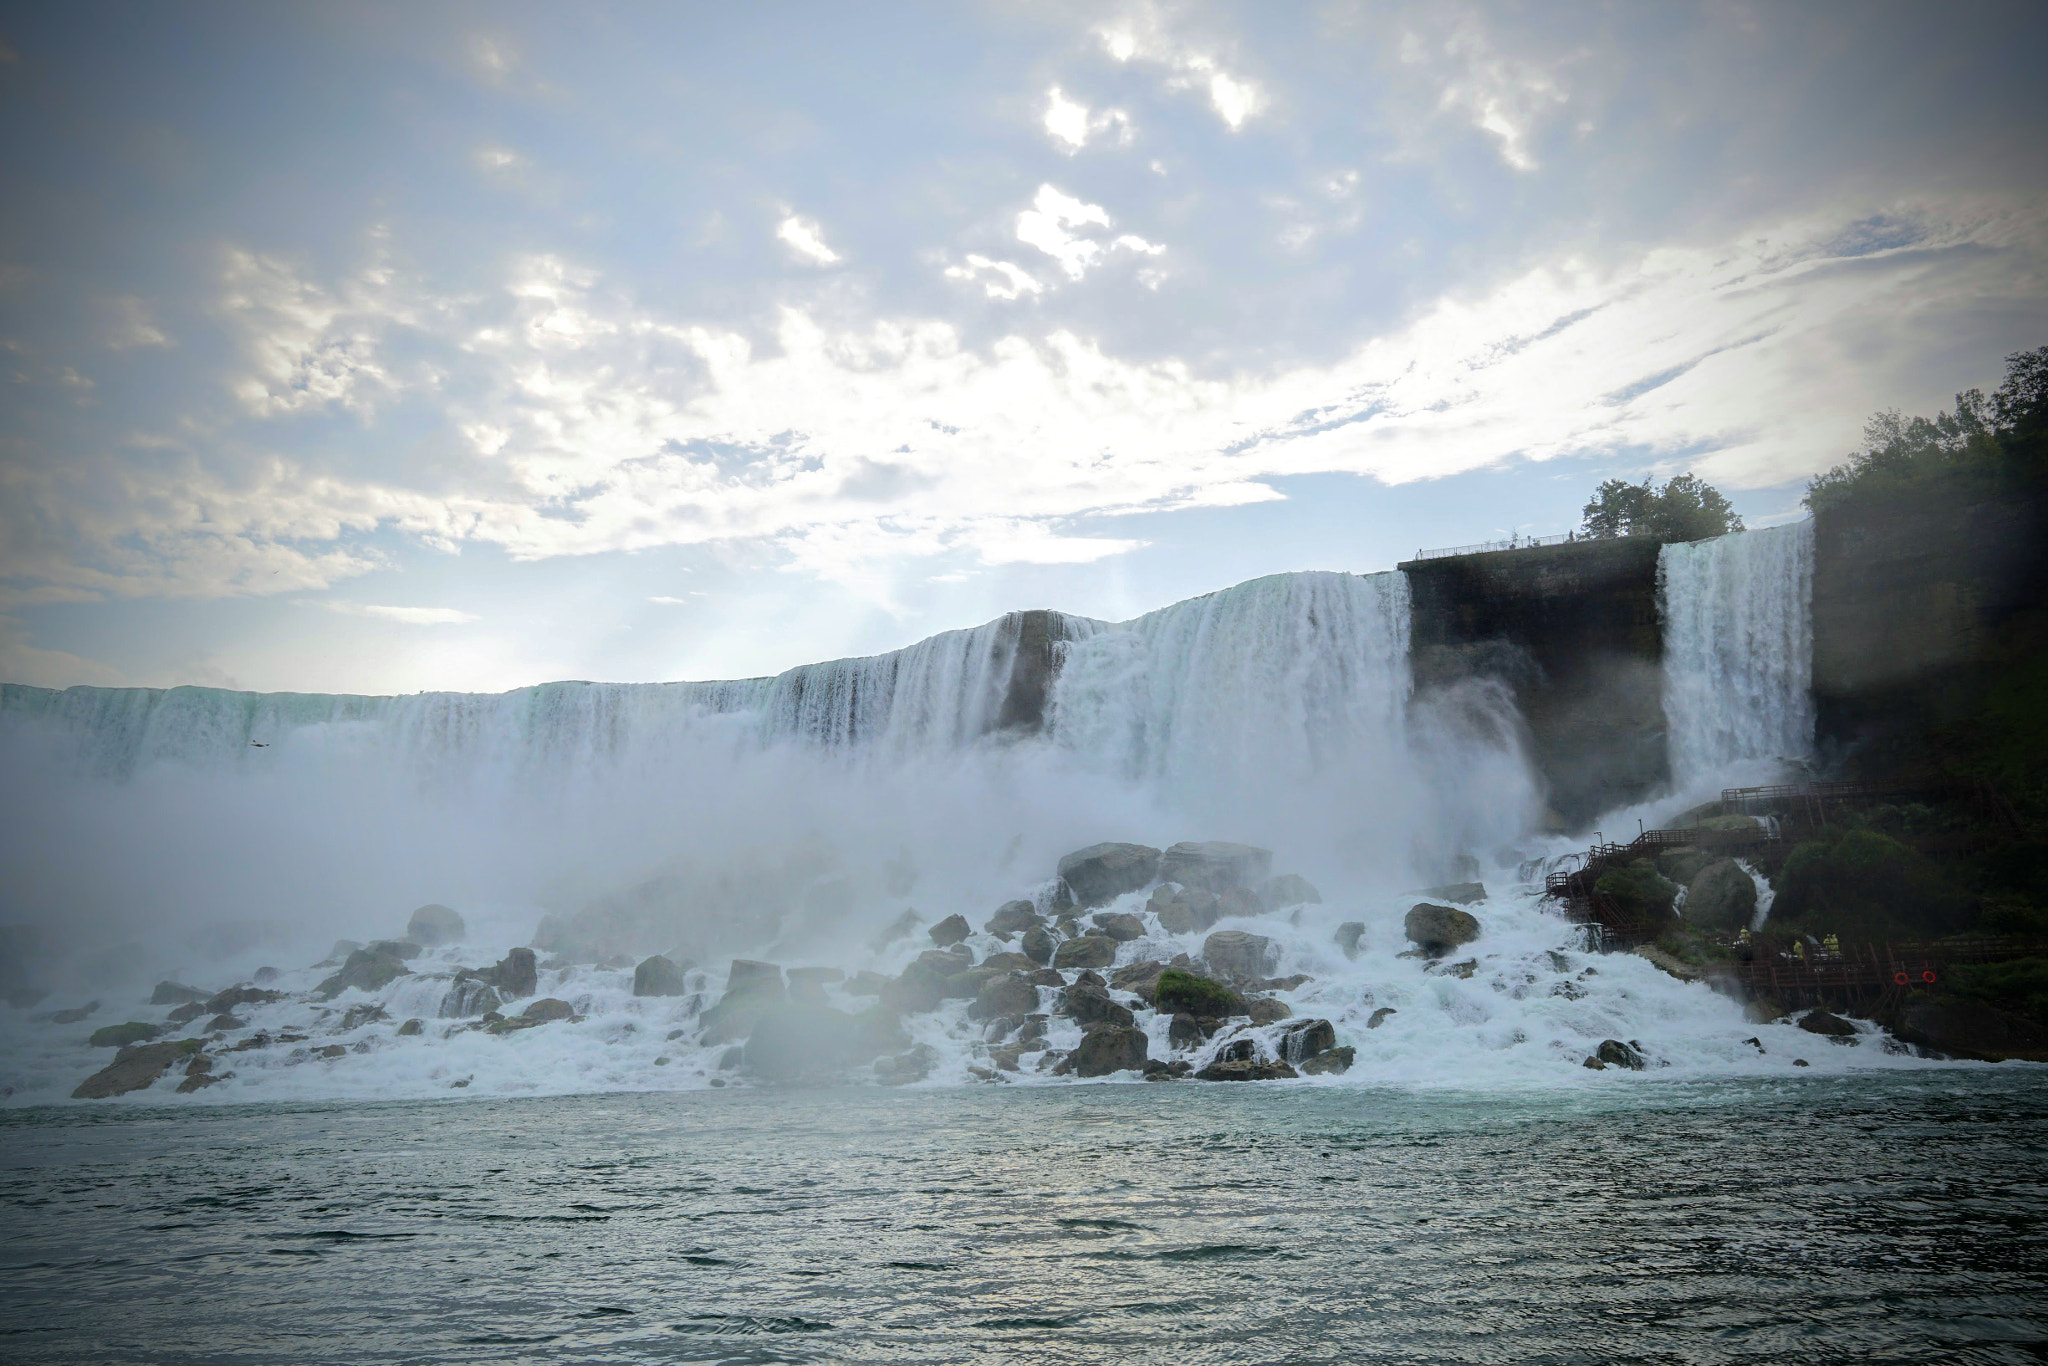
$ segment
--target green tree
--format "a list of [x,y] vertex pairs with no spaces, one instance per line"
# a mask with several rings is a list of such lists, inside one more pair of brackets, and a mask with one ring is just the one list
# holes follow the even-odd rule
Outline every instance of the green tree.
[[1648,478],[1638,485],[1617,478],[1604,481],[1583,510],[1585,533],[1596,538],[1643,535],[1665,542],[1700,540],[1744,529],[1742,520],[1722,493],[1689,472],[1672,478],[1660,490]]

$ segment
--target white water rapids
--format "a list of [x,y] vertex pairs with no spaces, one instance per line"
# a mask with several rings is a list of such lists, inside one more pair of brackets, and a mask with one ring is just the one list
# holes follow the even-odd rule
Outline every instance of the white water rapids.
[[[137,1004],[160,977],[214,990],[274,964],[287,1000],[244,1008],[248,1027],[305,1034],[309,1044],[235,1054],[234,1079],[192,1099],[555,1091],[713,1085],[723,1049],[696,1042],[695,1021],[735,956],[893,974],[930,943],[921,930],[878,947],[878,931],[910,912],[925,926],[958,911],[977,929],[1003,901],[1043,893],[1060,854],[1097,841],[1237,840],[1262,845],[1319,888],[1323,901],[1220,923],[1274,939],[1283,973],[1314,979],[1283,996],[1297,1018],[1328,1017],[1359,1063],[1318,1083],[1591,1084],[1579,1061],[1604,1037],[1639,1041],[1655,1062],[1688,1071],[1899,1064],[1869,1039],[1848,1048],[1745,1020],[1739,1005],[1627,955],[1595,955],[1520,875],[1566,849],[1530,834],[1543,802],[1506,692],[1477,682],[1419,702],[1409,696],[1407,586],[1401,574],[1302,573],[1261,579],[1119,624],[1051,616],[1058,666],[1039,728],[1005,721],[1020,666],[1017,618],[941,635],[889,655],[807,666],[767,680],[633,685],[556,683],[494,696],[342,697],[196,690],[0,690],[5,922],[36,927],[18,946],[48,956],[56,993],[31,1008],[0,1008],[0,1082],[19,1103],[60,1098],[107,1055],[82,1045],[91,1027],[164,1014]],[[1674,768],[1691,778],[1758,755],[1798,752],[1812,719],[1803,695],[1806,542],[1791,528],[1667,550],[1662,579]],[[495,1038],[436,1015],[450,973],[531,941],[581,961],[543,970],[538,995],[565,999],[584,1019]],[[426,953],[391,987],[316,1004],[300,996],[330,970],[306,967],[336,938],[396,938],[415,904],[454,904],[469,923],[469,943]],[[1488,885],[1469,977],[1425,968],[1400,931],[1417,886],[1473,876]],[[904,1022],[938,1056],[932,1082],[964,1081],[988,1050],[958,1000]],[[634,998],[630,968],[593,966],[588,958],[662,951],[695,964],[691,997]],[[1119,946],[1118,963],[1201,953],[1201,936],[1175,937],[1147,914],[1145,938]],[[41,1022],[49,1009],[98,999],[101,1009],[67,1029]],[[346,1007],[375,1003],[391,1017],[336,1033]],[[1156,1058],[1169,1057],[1165,1017],[1143,1013]],[[1339,924],[1366,926],[1356,958],[1337,948]],[[1009,945],[976,933],[976,959]],[[1144,912],[1142,891],[1114,909]]]

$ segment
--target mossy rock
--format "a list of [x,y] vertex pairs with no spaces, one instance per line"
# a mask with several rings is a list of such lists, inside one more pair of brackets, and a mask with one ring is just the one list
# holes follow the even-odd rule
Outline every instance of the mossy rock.
[[1600,876],[1595,885],[1597,893],[1609,899],[1625,913],[1648,921],[1662,921],[1671,918],[1678,887],[1661,875],[1645,861],[1641,864],[1608,870]]
[[1244,1005],[1236,993],[1214,980],[1176,968],[1168,968],[1159,974],[1152,994],[1156,1008],[1164,1012],[1203,1017],[1223,1018],[1244,1013]]

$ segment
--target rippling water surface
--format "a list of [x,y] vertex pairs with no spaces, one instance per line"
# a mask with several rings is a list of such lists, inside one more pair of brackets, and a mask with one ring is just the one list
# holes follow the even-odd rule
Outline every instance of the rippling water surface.
[[1490,1095],[1170,1084],[1011,1090],[739,1092],[258,1108],[43,1110],[0,1112],[0,1359],[63,1362],[1363,1362],[2041,1361],[2048,1352],[2048,1074],[2003,1070],[1684,1084],[1629,1077],[1595,1094]]

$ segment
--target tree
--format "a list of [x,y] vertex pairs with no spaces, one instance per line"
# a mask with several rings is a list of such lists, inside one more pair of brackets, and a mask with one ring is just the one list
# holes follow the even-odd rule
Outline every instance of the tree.
[[1636,485],[1620,479],[1605,480],[1583,510],[1585,532],[1591,537],[1652,536],[1663,542],[1700,540],[1744,529],[1742,520],[1722,493],[1689,472],[1671,479],[1659,490],[1649,478]]

